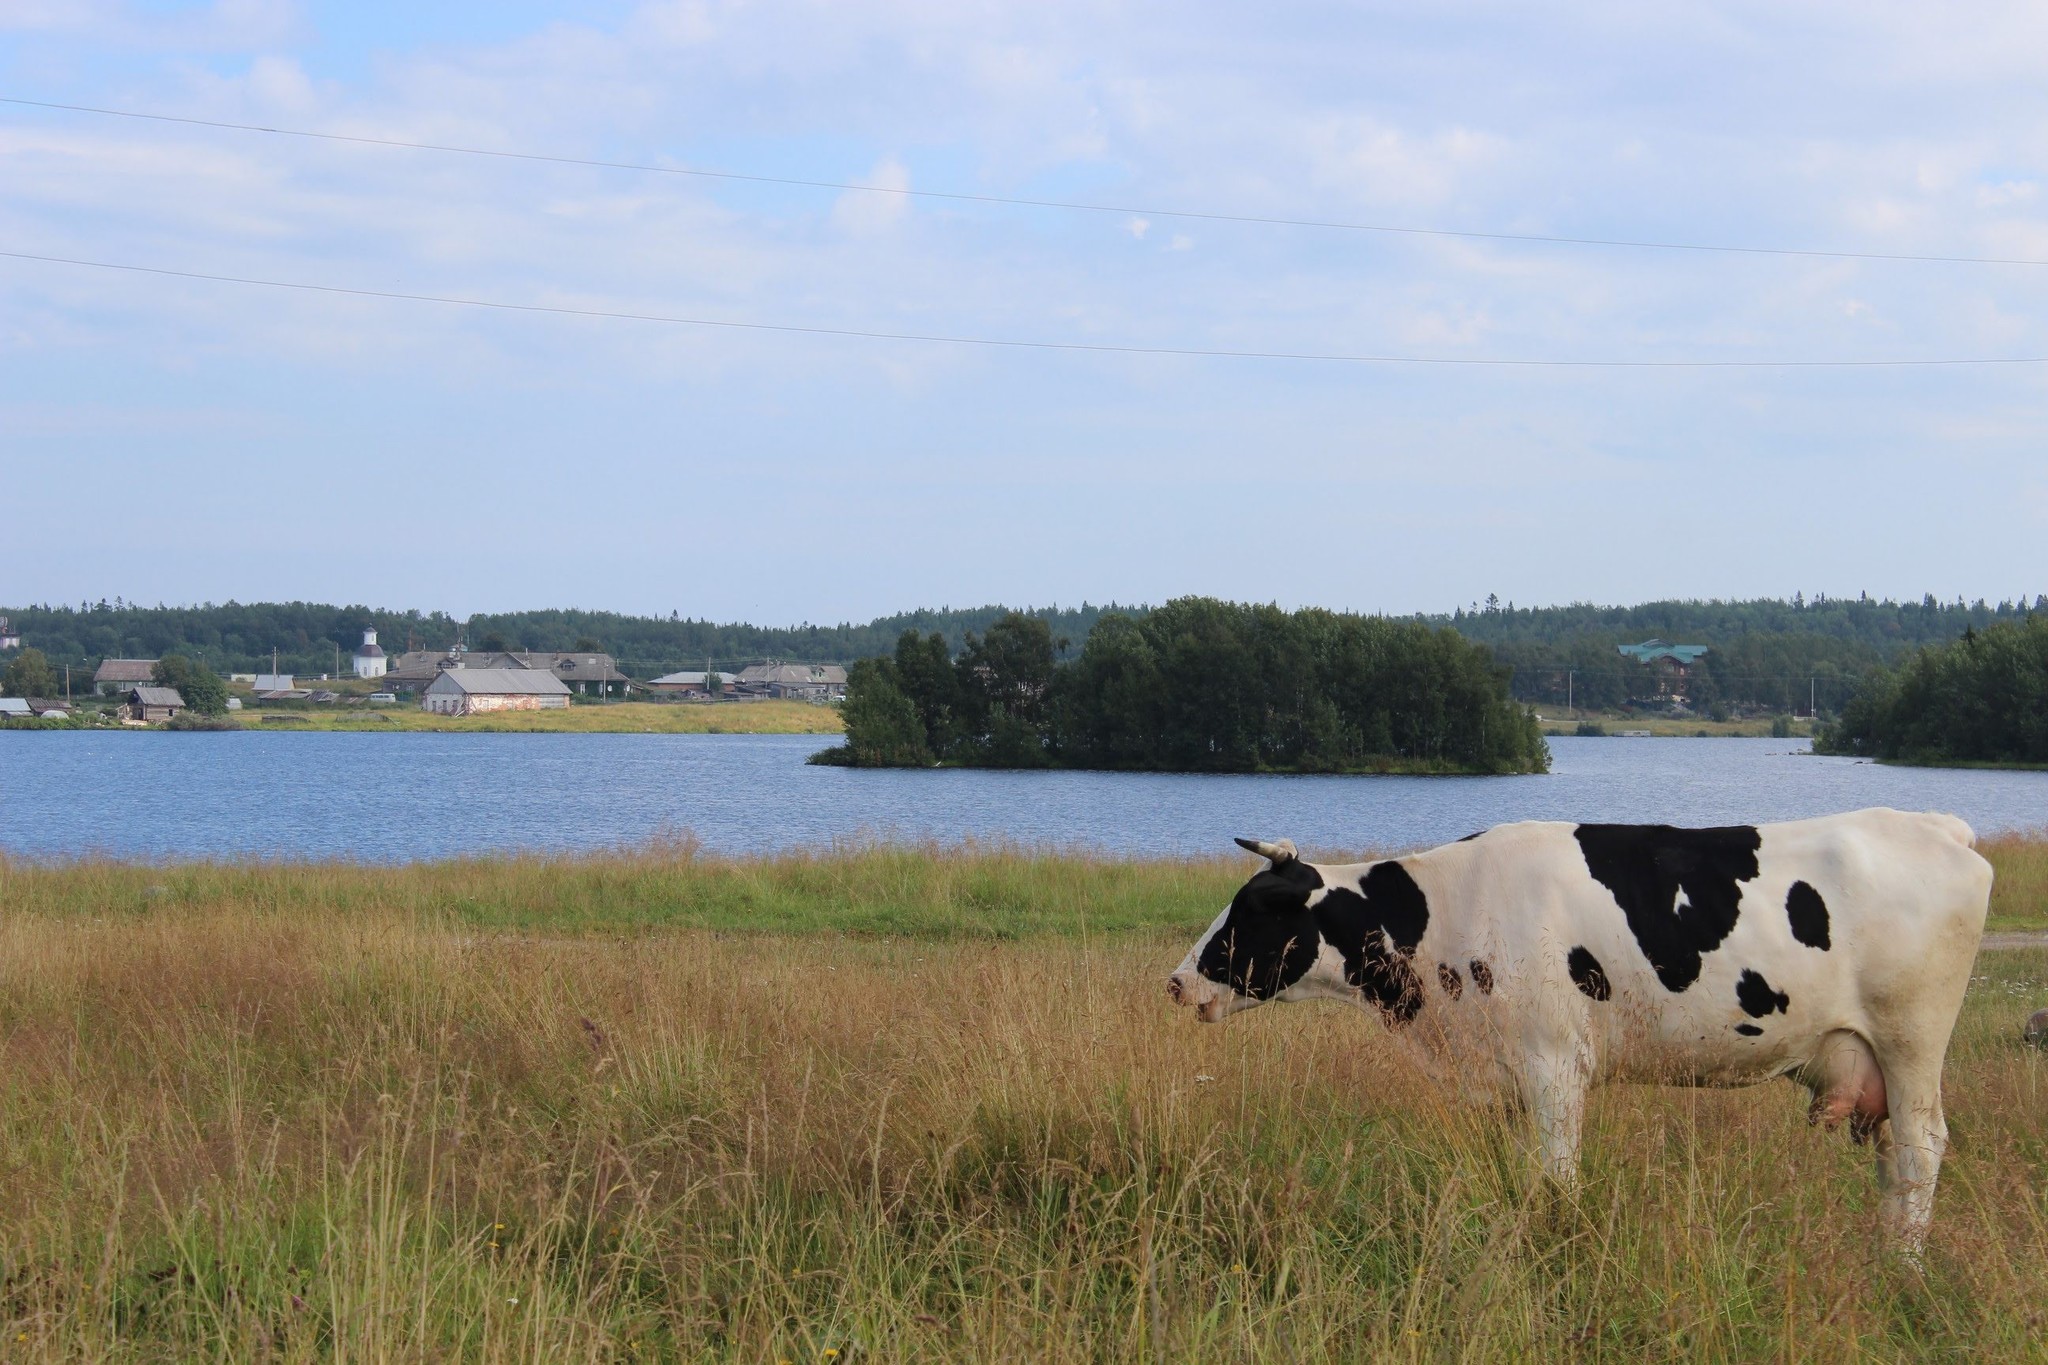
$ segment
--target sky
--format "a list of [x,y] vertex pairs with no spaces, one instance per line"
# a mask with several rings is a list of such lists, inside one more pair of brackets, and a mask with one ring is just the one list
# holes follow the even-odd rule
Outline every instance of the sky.
[[[1978,361],[2048,357],[2048,11],[2036,5],[1645,3],[1226,4],[1113,0],[453,4],[10,0],[0,7],[0,96],[278,128],[790,179],[1116,206],[1087,212],[370,146],[0,104],[0,252],[304,284],[709,321],[1136,348],[1136,353],[977,346],[543,314],[234,284],[0,256],[0,602],[309,600],[469,612],[569,606],[778,624],[863,619],[916,606],[1159,601],[1186,594],[1385,612],[1443,611],[1496,594],[1519,605],[1761,595],[2007,597],[2048,591],[2048,364],[1668,368],[1398,364],[1155,353],[1200,350],[1476,361]],[[1987,264],[1565,245],[1181,217],[1170,211],[1475,232],[2043,262]]]

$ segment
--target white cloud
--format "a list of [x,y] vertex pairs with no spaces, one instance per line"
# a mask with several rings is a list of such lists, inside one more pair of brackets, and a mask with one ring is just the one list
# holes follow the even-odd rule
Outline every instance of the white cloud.
[[[23,64],[63,74],[57,97],[361,134],[820,179],[1234,213],[1557,234],[2048,258],[2048,48],[2038,13],[2003,4],[1960,26],[1895,3],[1811,14],[1590,4],[1398,25],[1372,9],[1043,4],[650,2],[619,23],[557,22],[493,40],[387,44],[368,18],[362,47],[337,56],[289,5],[178,11],[85,1],[0,9]],[[1570,527],[1636,512],[1612,484],[1655,504],[1668,471],[1744,462],[1855,484],[1874,466],[1906,485],[1930,448],[1961,449],[2011,480],[2039,450],[2000,424],[1907,442],[1926,413],[2037,406],[2044,375],[1417,371],[1011,352],[510,315],[0,263],[0,399],[231,414],[431,466],[456,489],[475,472],[600,448],[623,478],[549,489],[545,514],[605,530],[621,561],[661,582],[660,533],[629,546],[609,530],[667,497],[758,496],[772,464],[780,516],[836,543],[853,572],[768,586],[775,616],[891,609],[934,591],[910,555],[836,513],[846,468],[917,491],[908,515],[986,544],[993,596],[1128,595],[1213,581],[1180,528],[1073,515],[1073,555],[1036,555],[997,490],[1080,478],[1157,491],[1195,527],[1229,523],[1228,474],[1251,448],[1303,481],[1400,478],[1470,490],[1470,517],[1506,528],[1376,577],[1346,548],[1319,548],[1318,581],[1371,582],[1392,610],[1442,604],[1457,560],[1503,584]],[[33,250],[231,274],[730,320],[1176,347],[1631,358],[2048,353],[2048,273],[1579,248],[1203,222],[1127,213],[1092,219],[1048,211],[375,149],[15,111],[0,120],[0,239]],[[1941,517],[1867,495],[1854,532],[1807,526],[1801,536],[1871,586],[1925,570],[1874,551],[1894,522]],[[2029,540],[1991,529],[1925,551],[1996,586]],[[35,439],[87,460],[123,423],[0,431],[0,460]],[[634,576],[598,562],[545,589],[616,602]],[[1299,567],[1249,569],[1219,590],[1296,598]],[[1590,469],[1574,502],[1494,503],[1491,488],[1543,489]],[[67,574],[63,512],[42,547],[1,550]],[[1761,527],[1729,556],[1763,572],[1783,556]],[[163,438],[203,469],[206,442],[173,422]],[[497,491],[506,515],[542,516],[530,488]],[[1586,592],[1633,595],[1621,561]]]
[[837,228],[856,236],[871,236],[894,228],[910,215],[912,199],[901,191],[911,188],[909,169],[891,156],[879,162],[859,183],[877,188],[842,192],[833,204],[830,217]]

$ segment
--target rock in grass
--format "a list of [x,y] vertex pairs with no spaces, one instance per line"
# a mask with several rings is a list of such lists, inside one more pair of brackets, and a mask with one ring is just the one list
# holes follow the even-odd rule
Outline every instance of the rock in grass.
[[2026,1022],[2023,1031],[2023,1036],[2027,1042],[2039,1047],[2048,1047],[2048,1007],[2033,1013]]

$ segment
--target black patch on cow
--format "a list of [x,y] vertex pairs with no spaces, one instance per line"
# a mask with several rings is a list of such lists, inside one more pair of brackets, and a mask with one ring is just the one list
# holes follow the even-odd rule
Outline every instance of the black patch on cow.
[[1410,1021],[1422,1007],[1422,984],[1412,958],[1427,926],[1429,915],[1426,897],[1402,864],[1392,860],[1372,865],[1355,891],[1347,886],[1332,887],[1314,909],[1323,939],[1336,947],[1344,960],[1346,980],[1359,989],[1396,1025]]
[[1793,937],[1804,945],[1825,951],[1831,947],[1829,913],[1824,900],[1815,888],[1802,880],[1793,883],[1787,894],[1786,909]]
[[1602,966],[1592,953],[1583,946],[1576,946],[1569,952],[1567,960],[1568,971],[1574,983],[1583,994],[1596,1001],[1605,1001],[1611,998],[1612,987]]
[[1702,955],[1717,948],[1734,928],[1742,883],[1757,876],[1760,836],[1753,825],[1688,830],[1663,825],[1580,824],[1575,831],[1590,874],[1611,892],[1641,950],[1667,991],[1682,992],[1700,975]]
[[1479,830],[1460,838],[1455,842],[1467,842],[1475,840],[1482,836],[1487,831]]
[[1761,1036],[1765,1030],[1752,1024],[1744,1023],[1735,1026],[1735,1031],[1739,1034],[1746,1036]]
[[1313,965],[1319,950],[1318,925],[1306,906],[1309,896],[1324,884],[1315,868],[1296,859],[1257,872],[1235,895],[1224,922],[1204,946],[1196,965],[1200,975],[1255,1000],[1267,1000],[1300,980]]
[[1473,959],[1468,964],[1468,968],[1475,984],[1482,995],[1490,995],[1493,989],[1494,981],[1489,964],[1484,959]]
[[1790,1002],[1787,994],[1773,989],[1762,975],[1753,970],[1745,969],[1738,978],[1736,989],[1737,1000],[1744,1012],[1754,1018],[1763,1018],[1774,1012],[1786,1012]]
[[1462,996],[1463,982],[1456,969],[1448,964],[1439,963],[1437,969],[1440,984],[1447,995],[1454,1000]]

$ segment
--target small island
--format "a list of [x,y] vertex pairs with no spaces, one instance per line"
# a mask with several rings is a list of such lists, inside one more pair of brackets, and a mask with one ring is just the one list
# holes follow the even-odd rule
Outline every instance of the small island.
[[1071,768],[1177,772],[1510,774],[1547,771],[1548,752],[1533,714],[1508,696],[1508,674],[1487,649],[1444,627],[1315,609],[1296,611],[1189,596],[1137,617],[1111,611],[1097,619],[1076,655],[1042,618],[1009,612],[954,655],[942,635],[903,631],[893,656],[861,660],[850,668],[844,713],[847,742],[814,756],[811,762],[863,767]]
[[2023,621],[1966,629],[1961,637],[1946,644],[1924,647],[1894,668],[1872,670],[1834,723],[1820,727],[1813,746],[1816,753],[1868,757],[1890,762],[1936,766],[2048,767],[2048,616],[2033,613]]

